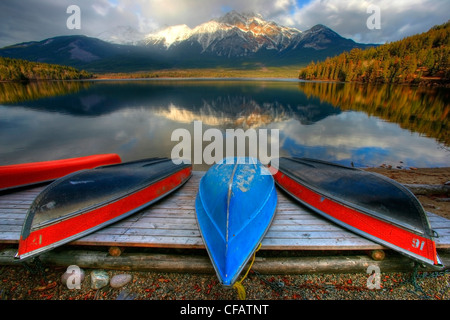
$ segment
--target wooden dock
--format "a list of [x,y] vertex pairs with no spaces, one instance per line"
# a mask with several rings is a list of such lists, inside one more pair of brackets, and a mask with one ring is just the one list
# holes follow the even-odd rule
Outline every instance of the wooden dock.
[[[194,172],[192,178],[181,188],[177,192],[130,217],[82,238],[72,242],[67,245],[100,246],[169,248],[184,249],[203,249],[204,245],[197,224],[194,205],[200,179],[205,172]],[[276,215],[272,224],[262,243],[261,250],[369,250],[384,249],[384,247],[345,230],[301,206],[284,193],[278,189],[278,202]],[[42,186],[17,192],[0,195],[0,243],[14,244],[18,243],[23,222],[30,204],[44,187]],[[432,228],[440,235],[435,241],[438,249],[450,249],[450,220],[430,213],[429,218]]]

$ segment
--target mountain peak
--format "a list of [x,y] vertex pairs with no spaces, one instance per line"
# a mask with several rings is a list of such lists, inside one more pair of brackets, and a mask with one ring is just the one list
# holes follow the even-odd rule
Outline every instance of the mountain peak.
[[139,43],[142,39],[144,35],[140,32],[134,28],[130,26],[118,26],[110,30],[104,31],[96,36],[98,38],[104,41],[112,43],[119,44],[135,45]]
[[311,29],[310,27],[310,30],[326,30],[330,29],[331,31],[331,29],[322,24],[318,24],[314,25]]
[[318,24],[303,32],[302,36],[299,42],[296,46],[300,46],[306,48],[311,48],[317,50],[323,50],[337,45],[345,47],[352,48],[358,46],[353,40],[344,38],[334,31],[326,26],[322,24]]
[[173,43],[186,40],[192,34],[192,30],[185,24],[170,26],[155,33],[149,34],[143,39],[146,44],[163,44],[166,48],[170,47]]
[[260,14],[256,14],[252,12],[246,12],[240,13],[234,10],[227,13],[223,16],[217,19],[218,22],[227,24],[232,25],[237,25],[242,24],[247,25],[252,22],[256,20],[264,20],[262,16]]
[[198,43],[202,48],[203,52],[209,51],[219,55],[236,56],[244,56],[258,51],[262,48],[279,50],[287,47],[291,39],[301,33],[298,29],[284,27],[273,22],[264,20],[262,16],[253,12],[241,13],[233,10],[221,17],[199,25],[192,29],[184,25],[180,26],[169,27],[156,33],[147,35],[144,42],[148,45],[157,45],[165,47],[167,49],[184,41],[189,41],[189,43]]
[[317,24],[305,32],[313,34],[317,34],[322,33],[326,34],[328,36],[338,38],[342,38],[341,36],[334,31],[328,27],[322,24]]

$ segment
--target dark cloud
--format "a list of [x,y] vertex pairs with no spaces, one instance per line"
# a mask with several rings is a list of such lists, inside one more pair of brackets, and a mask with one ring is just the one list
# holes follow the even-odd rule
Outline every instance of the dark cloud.
[[[449,18],[448,12],[450,12],[450,1],[446,0],[379,0],[375,1],[361,0],[311,0],[310,3],[295,12],[294,16],[297,25],[302,31],[318,23],[324,24],[333,29],[344,37],[351,38],[356,41],[366,43],[384,43],[399,40],[408,36],[426,31],[434,25],[445,23]],[[370,5],[374,5],[379,8],[381,24],[381,29],[369,29],[367,26],[367,20],[374,12],[367,10]]]
[[60,25],[65,27],[67,16],[66,12],[67,6],[64,6],[64,1],[55,2],[46,0],[42,1],[13,1],[5,0],[0,2],[0,46],[12,44],[19,42],[37,40],[56,35],[63,34],[65,30]]
[[[138,26],[139,22],[135,13],[129,12],[125,12],[116,7],[112,6],[110,2],[106,0],[42,0],[38,1],[26,0],[17,1],[11,0],[2,0],[0,3],[0,47],[13,44],[20,42],[42,40],[51,37],[63,35],[84,34],[90,36],[95,36],[106,30],[113,28],[119,25],[125,25]],[[75,5],[79,6],[81,13],[81,29],[68,29],[66,23],[71,14],[67,12],[67,8],[71,5]]]
[[[329,26],[342,35],[360,42],[373,43],[381,43],[398,40],[409,35],[426,31],[433,25],[446,22],[450,11],[450,0],[381,0],[377,1],[359,0],[244,0],[119,0],[0,0],[0,47],[26,41],[40,40],[60,35],[83,34],[94,37],[104,32],[120,26],[130,26],[144,33],[148,33],[169,25],[186,24],[191,27],[218,17],[231,10],[260,13],[264,18],[289,26],[305,30],[319,23]],[[381,10],[381,30],[369,30],[366,25],[368,16],[367,7],[371,4],[377,4]],[[70,30],[65,26],[69,15],[66,11],[69,5],[78,5],[81,10],[81,30]]]

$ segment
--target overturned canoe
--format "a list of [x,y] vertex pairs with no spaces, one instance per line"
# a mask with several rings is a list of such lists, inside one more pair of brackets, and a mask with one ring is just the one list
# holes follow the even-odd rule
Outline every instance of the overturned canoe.
[[35,256],[86,235],[126,217],[149,205],[159,199],[167,195],[185,183],[191,177],[191,164],[175,164],[168,158],[154,158],[137,161],[100,167],[94,169],[79,171],[54,181],[40,193],[29,208],[21,233],[17,258],[26,259]]
[[90,169],[100,166],[122,163],[120,157],[116,154],[100,154],[98,155],[94,155],[82,157],[58,160],[9,165],[5,166],[0,166],[0,191],[9,190],[34,185],[40,183],[49,182],[79,170]]
[[277,196],[273,178],[268,171],[258,160],[251,158],[228,158],[211,167],[201,179],[195,205],[198,224],[208,253],[220,282],[225,286],[232,286],[250,258],[261,242],[273,219],[277,201]]
[[437,267],[441,267],[441,263],[437,254],[433,234],[427,216],[417,198],[404,186],[386,177],[361,170],[318,160],[294,158],[280,158],[269,167],[278,186],[282,188],[300,202],[319,214],[348,229],[375,242],[400,252],[418,261]]

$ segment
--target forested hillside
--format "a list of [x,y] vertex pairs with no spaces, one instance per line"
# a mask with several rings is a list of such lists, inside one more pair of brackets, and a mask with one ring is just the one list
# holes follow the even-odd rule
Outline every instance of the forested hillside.
[[419,83],[425,81],[431,81],[445,83],[450,82],[450,21],[442,25],[436,26],[427,32],[409,37],[402,40],[363,50],[355,49],[335,57],[329,58],[322,62],[313,63],[300,70],[299,78],[309,80],[324,80],[357,81],[368,83]]
[[4,58],[0,57],[0,81],[16,81],[39,80],[60,80],[83,79],[92,77],[92,74],[85,71],[80,71],[72,67],[43,63],[39,63],[18,59]]

